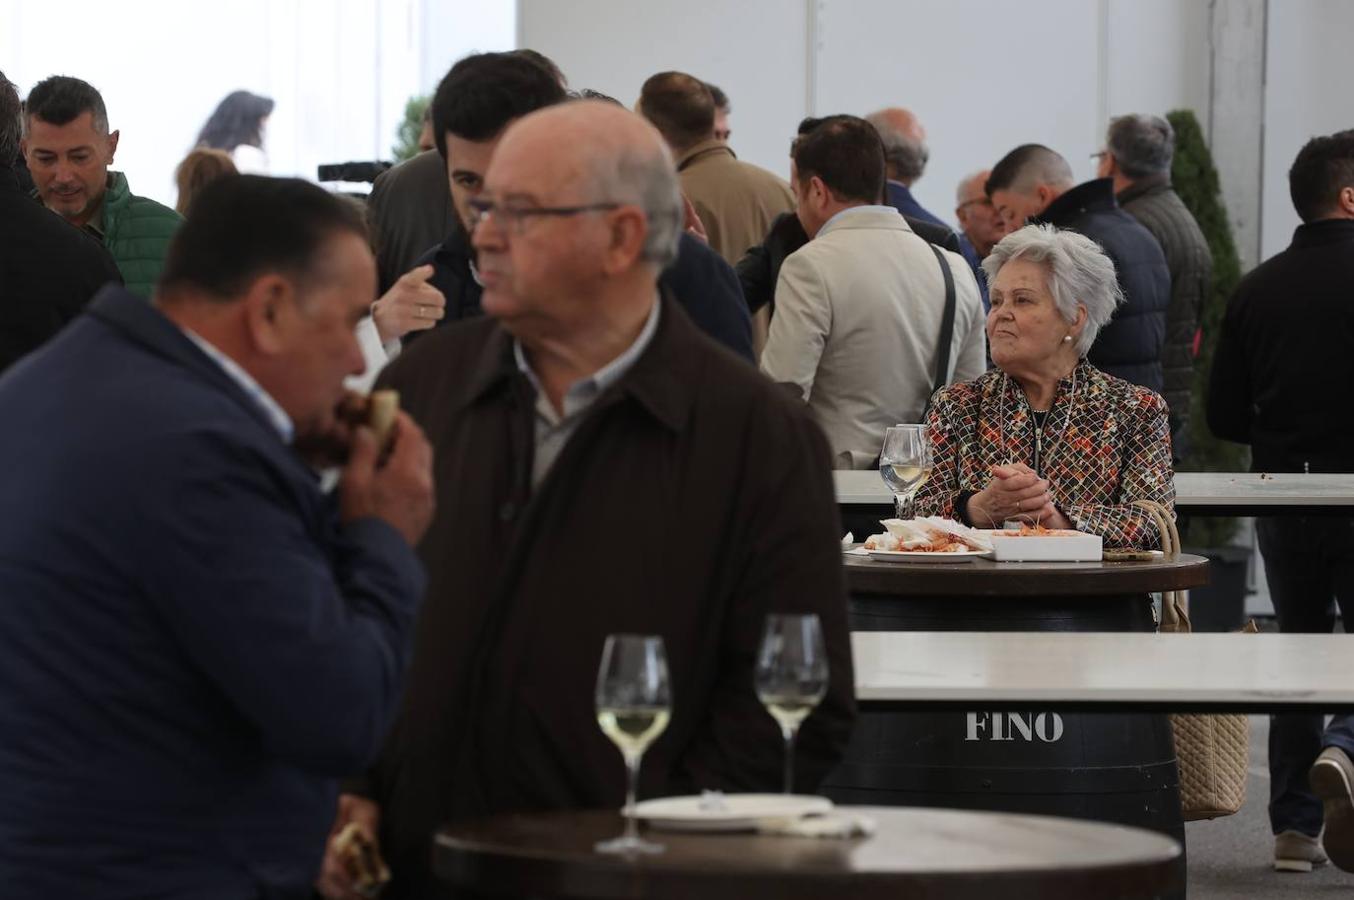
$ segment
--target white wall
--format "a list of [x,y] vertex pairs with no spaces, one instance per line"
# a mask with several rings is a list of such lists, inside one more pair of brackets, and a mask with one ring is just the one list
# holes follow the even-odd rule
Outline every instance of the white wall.
[[231,90],[245,89],[274,98],[276,104],[264,141],[274,174],[315,178],[319,163],[388,158],[409,95],[429,92],[453,60],[471,49],[510,50],[515,36],[514,0],[235,0],[227,6],[171,0],[67,0],[56,6],[41,0],[0,0],[0,67],[25,96],[35,83],[52,74],[70,74],[87,80],[103,93],[112,127],[122,132],[115,167],[127,172],[133,191],[172,205],[176,198],[171,175],[216,104]]
[[651,74],[670,69],[682,70],[719,85],[729,95],[733,107],[731,144],[739,156],[788,178],[788,146],[799,120],[805,115],[808,88],[806,78],[807,5],[801,0],[740,0],[736,3],[717,0],[567,0],[519,0],[519,46],[535,49],[554,59],[575,89],[592,87],[632,107],[643,83]]
[[1287,246],[1299,221],[1289,196],[1287,172],[1302,145],[1313,137],[1354,127],[1354,93],[1350,93],[1350,39],[1354,34],[1354,4],[1343,0],[1303,0],[1299,3],[1270,1],[1268,17],[1261,245],[1261,258],[1267,258]]
[[911,107],[927,126],[932,162],[915,190],[922,203],[942,218],[951,219],[957,181],[974,169],[989,167],[1016,144],[1032,141],[1048,144],[1066,155],[1080,177],[1094,176],[1090,154],[1100,148],[1109,115],[1133,111],[1162,113],[1182,105],[1197,109],[1205,120],[1209,93],[1208,0],[946,0],[756,0],[735,4],[714,0],[636,3],[631,0],[519,0],[519,40],[555,58],[575,87],[594,87],[632,104],[645,77],[669,67],[686,71],[723,86],[734,104],[732,144],[741,157],[785,175],[789,141],[801,116],[845,112],[860,114],[891,104]]

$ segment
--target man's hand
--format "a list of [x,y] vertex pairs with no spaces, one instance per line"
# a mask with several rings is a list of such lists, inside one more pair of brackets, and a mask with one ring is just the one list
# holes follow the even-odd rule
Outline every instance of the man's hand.
[[683,192],[682,196],[684,211],[684,230],[708,245],[709,239],[705,228],[691,201]]
[[391,446],[383,463],[370,427],[359,426],[354,431],[350,452],[339,483],[340,514],[344,522],[372,516],[385,520],[399,531],[411,546],[418,543],[431,521],[434,509],[434,495],[431,447],[422,431],[408,414],[401,410],[396,421]]
[[427,282],[434,272],[434,266],[427,264],[413,269],[401,276],[372,307],[372,316],[383,345],[410,332],[431,329],[445,316],[445,299],[440,290]]
[[320,872],[315,883],[315,890],[327,900],[361,900],[362,896],[354,890],[352,876],[346,864],[335,848],[335,840],[340,832],[351,822],[355,822],[375,844],[378,831],[380,812],[378,805],[373,801],[355,794],[340,794],[337,815],[329,836]]

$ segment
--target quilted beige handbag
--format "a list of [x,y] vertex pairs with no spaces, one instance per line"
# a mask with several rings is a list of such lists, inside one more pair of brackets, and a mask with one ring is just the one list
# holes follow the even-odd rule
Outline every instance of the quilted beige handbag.
[[[1169,716],[1177,754],[1183,819],[1187,821],[1216,818],[1237,813],[1245,801],[1249,742],[1248,718],[1242,714],[1174,714]],[[1161,535],[1163,553],[1167,559],[1177,558],[1180,552],[1179,537],[1172,517],[1161,505],[1148,501],[1136,501],[1155,521]],[[1163,595],[1161,633],[1190,633],[1191,625],[1178,592],[1167,592]],[[1258,631],[1253,620],[1242,629],[1242,633],[1254,633]]]

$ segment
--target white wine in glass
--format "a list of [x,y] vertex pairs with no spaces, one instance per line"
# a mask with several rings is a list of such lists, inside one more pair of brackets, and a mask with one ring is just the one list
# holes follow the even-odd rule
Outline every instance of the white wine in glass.
[[595,845],[598,852],[628,854],[662,852],[663,846],[640,839],[635,811],[638,778],[642,756],[649,746],[665,729],[669,719],[671,706],[665,650],[661,636],[614,634],[607,637],[599,669],[595,695],[597,719],[602,731],[621,751],[627,770],[627,800],[624,812],[625,830],[621,836]]
[[793,764],[795,743],[800,726],[825,695],[829,681],[828,661],[818,615],[771,614],[767,618],[758,655],[755,677],[757,696],[780,726],[785,745],[783,790],[786,794],[793,793]]
[[880,468],[881,476],[895,498],[895,512],[898,519],[912,519],[915,496],[929,478],[932,470],[931,440],[928,426],[916,424],[892,426],[886,430],[880,457]]

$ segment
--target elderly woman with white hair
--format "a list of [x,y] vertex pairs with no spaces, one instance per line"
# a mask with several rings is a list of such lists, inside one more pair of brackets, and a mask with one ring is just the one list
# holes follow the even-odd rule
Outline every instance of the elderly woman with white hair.
[[1174,493],[1167,405],[1158,394],[1095,369],[1085,358],[1100,328],[1108,323],[1122,298],[1113,264],[1096,243],[1081,234],[1033,224],[1005,236],[982,263],[991,281],[991,306],[986,328],[994,369],[972,381],[952,385],[935,394],[929,413],[935,466],[917,499],[918,514],[949,516],[978,527],[998,527],[1011,520],[1100,534],[1108,547],[1150,548],[1160,543],[1157,527],[1133,502],[1147,499],[1173,509]]

